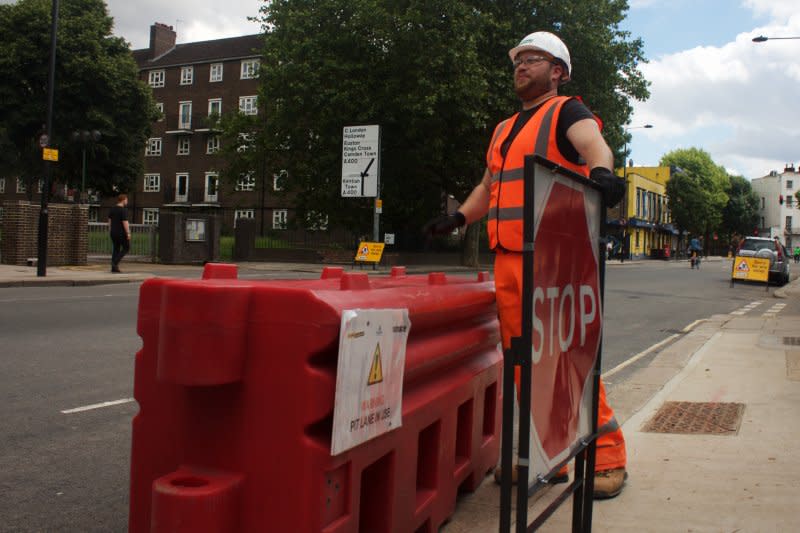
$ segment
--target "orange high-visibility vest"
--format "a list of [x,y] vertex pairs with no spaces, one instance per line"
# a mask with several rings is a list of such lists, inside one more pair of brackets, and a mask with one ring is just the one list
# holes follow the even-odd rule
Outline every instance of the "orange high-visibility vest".
[[524,188],[523,184],[524,156],[534,154],[540,155],[568,169],[588,177],[589,170],[587,165],[578,165],[567,160],[558,150],[556,138],[558,118],[562,107],[571,97],[556,96],[544,102],[512,141],[504,158],[501,152],[501,148],[507,138],[519,113],[498,124],[495,129],[487,155],[487,167],[491,176],[491,189],[488,229],[491,250],[500,249],[516,252],[522,252]]

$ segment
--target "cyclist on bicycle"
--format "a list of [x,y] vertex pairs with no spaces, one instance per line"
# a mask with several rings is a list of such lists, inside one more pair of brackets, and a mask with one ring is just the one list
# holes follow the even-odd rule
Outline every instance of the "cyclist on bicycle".
[[693,270],[696,266],[698,270],[700,267],[700,253],[702,250],[702,246],[698,238],[691,238],[689,249],[690,261],[690,265]]

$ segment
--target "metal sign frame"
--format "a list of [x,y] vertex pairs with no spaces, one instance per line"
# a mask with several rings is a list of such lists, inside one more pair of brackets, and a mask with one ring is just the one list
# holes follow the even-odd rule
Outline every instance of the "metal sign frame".
[[[591,405],[591,433],[580,440],[579,445],[570,450],[569,455],[544,476],[540,476],[532,486],[528,486],[530,462],[529,451],[530,442],[533,321],[534,263],[534,184],[537,164],[556,174],[579,182],[583,186],[602,192],[596,183],[538,155],[527,155],[524,164],[523,250],[522,335],[511,339],[510,348],[504,351],[503,386],[503,418],[501,456],[501,469],[504,473],[501,482],[500,521],[499,532],[504,533],[511,531],[511,502],[513,489],[509,472],[513,470],[514,378],[515,368],[520,367],[518,454],[517,470],[516,533],[535,531],[572,495],[573,500],[572,533],[587,533],[591,531],[593,505],[594,475],[598,429],[598,410],[603,337],[601,328],[595,363],[591,371],[593,386]],[[548,484],[561,468],[575,459],[574,479],[532,523],[528,523],[528,498]],[[601,195],[598,253],[600,311],[604,309],[605,265],[606,258],[605,241],[606,234],[604,220],[606,207]]]

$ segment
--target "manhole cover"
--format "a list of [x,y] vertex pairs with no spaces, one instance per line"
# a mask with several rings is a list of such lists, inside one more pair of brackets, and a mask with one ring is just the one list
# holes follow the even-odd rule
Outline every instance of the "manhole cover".
[[783,344],[785,345],[800,346],[800,337],[783,337]]
[[666,402],[645,426],[642,431],[660,433],[733,435],[738,432],[745,407],[743,403],[697,402]]

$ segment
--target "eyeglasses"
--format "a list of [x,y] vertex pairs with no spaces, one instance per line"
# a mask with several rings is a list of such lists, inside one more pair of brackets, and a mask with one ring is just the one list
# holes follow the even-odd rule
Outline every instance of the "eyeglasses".
[[513,61],[513,65],[514,69],[518,68],[519,66],[523,64],[527,67],[530,67],[538,63],[543,61],[552,62],[548,57],[542,56],[537,56],[528,56],[524,58],[518,58]]

